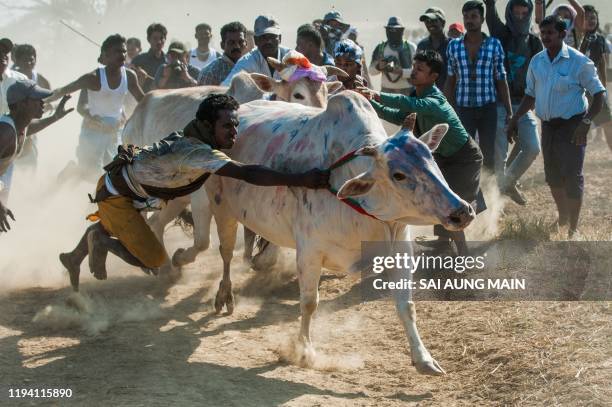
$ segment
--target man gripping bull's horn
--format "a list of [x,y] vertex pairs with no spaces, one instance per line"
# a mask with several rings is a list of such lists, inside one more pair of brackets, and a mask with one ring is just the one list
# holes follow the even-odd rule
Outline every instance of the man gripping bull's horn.
[[107,275],[105,264],[107,253],[111,252],[130,264],[148,270],[156,270],[169,263],[166,252],[139,212],[144,209],[154,207],[165,201],[189,194],[200,188],[211,174],[235,178],[252,184],[264,186],[293,186],[311,188],[324,188],[328,186],[329,172],[316,169],[297,174],[281,173],[260,165],[248,165],[233,161],[220,150],[232,148],[237,134],[239,103],[230,96],[219,94],[211,94],[202,101],[194,118],[183,131],[174,132],[154,145],[140,148],[129,145],[119,147],[119,153],[110,164],[104,167],[105,173],[98,182],[95,196],[90,199],[98,205],[98,211],[87,218],[98,222],[88,228],[73,251],[60,254],[59,258],[68,271],[73,289],[78,292],[80,265],[88,255],[90,270],[97,279],[106,279]]

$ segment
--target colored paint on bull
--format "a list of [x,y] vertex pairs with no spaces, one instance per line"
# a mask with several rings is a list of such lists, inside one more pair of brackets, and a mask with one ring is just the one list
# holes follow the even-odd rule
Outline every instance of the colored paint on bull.
[[308,144],[309,146],[310,144],[310,140],[307,138],[302,138],[295,144],[294,151],[298,152],[302,152]]
[[295,129],[291,131],[290,135],[289,135],[291,140],[289,141],[293,141],[293,140],[299,133],[300,132],[296,129]]
[[408,139],[408,135],[407,134],[403,134],[401,135],[395,136],[387,140],[386,144],[384,148],[384,152],[387,153],[394,149],[400,149],[404,147]]
[[276,133],[282,126],[282,123],[275,123],[272,128],[272,133]]
[[272,139],[265,152],[265,156],[268,157],[274,155],[279,149],[283,144],[285,142],[286,134],[281,134],[272,138]]

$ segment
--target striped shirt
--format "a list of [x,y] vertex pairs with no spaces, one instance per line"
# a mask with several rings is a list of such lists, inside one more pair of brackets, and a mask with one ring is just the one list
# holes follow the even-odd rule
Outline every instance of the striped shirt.
[[479,107],[496,102],[496,80],[506,80],[506,72],[504,66],[504,54],[502,46],[498,39],[490,37],[483,33],[483,39],[475,62],[470,61],[468,51],[465,45],[464,37],[452,40],[449,44],[447,50],[448,67],[447,72],[448,76],[457,76],[456,99],[457,106],[466,107]]

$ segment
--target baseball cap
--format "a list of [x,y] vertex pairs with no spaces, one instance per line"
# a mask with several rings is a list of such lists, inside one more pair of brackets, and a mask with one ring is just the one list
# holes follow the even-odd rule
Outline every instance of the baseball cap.
[[449,26],[449,30],[454,29],[461,33],[464,33],[465,31],[465,29],[462,23],[457,22],[455,23],[454,23]]
[[280,27],[274,16],[268,15],[261,15],[256,18],[254,26],[254,33],[255,37],[261,36],[267,34],[281,35]]
[[174,52],[180,54],[182,54],[186,52],[186,48],[184,44],[181,42],[177,41],[173,41],[169,46],[168,48],[168,52]]
[[11,52],[13,48],[13,44],[11,40],[7,38],[4,38],[0,39],[0,51],[5,53],[9,53]]
[[395,16],[391,16],[393,17],[390,17],[386,26],[384,27],[387,28],[404,28],[404,26],[400,18]]
[[29,98],[30,99],[40,100],[51,96],[53,92],[49,90],[39,87],[34,81],[27,79],[29,80],[17,80],[15,83],[8,87],[6,94],[7,102],[10,105],[15,104]]
[[444,12],[441,8],[437,7],[431,7],[426,10],[424,14],[421,15],[419,20],[422,22],[426,20],[432,20],[439,19],[443,21],[446,21],[445,13]]
[[324,22],[334,20],[340,23],[345,24],[347,24],[346,23],[342,17],[340,12],[334,10],[327,13],[325,15],[323,19]]

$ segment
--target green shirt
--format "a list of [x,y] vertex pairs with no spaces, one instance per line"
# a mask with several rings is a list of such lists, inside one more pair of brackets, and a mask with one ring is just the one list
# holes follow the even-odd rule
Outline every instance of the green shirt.
[[467,141],[469,136],[458,117],[456,113],[443,94],[436,86],[434,84],[419,97],[414,91],[411,97],[399,94],[381,93],[381,103],[371,100],[372,105],[380,118],[395,124],[401,125],[405,117],[410,113],[416,113],[418,129],[422,135],[438,124],[445,123],[449,125],[449,129],[435,153],[445,157],[451,156],[462,148]]

